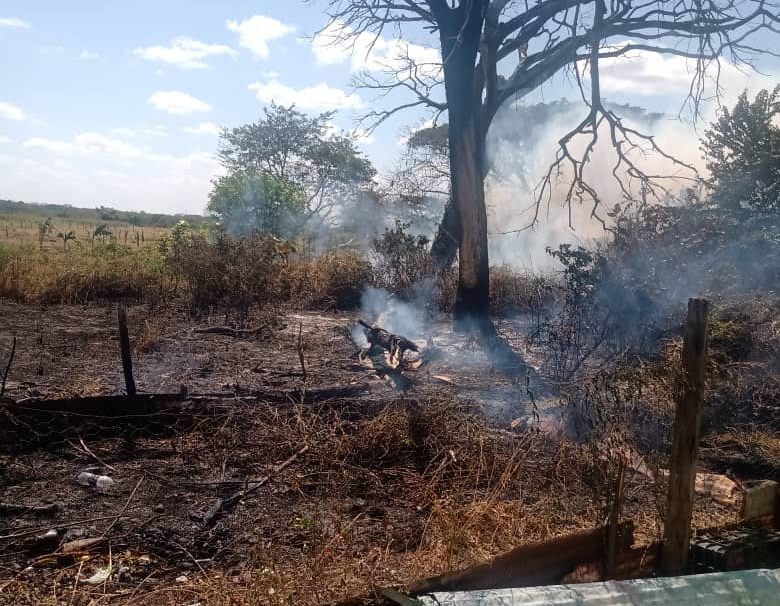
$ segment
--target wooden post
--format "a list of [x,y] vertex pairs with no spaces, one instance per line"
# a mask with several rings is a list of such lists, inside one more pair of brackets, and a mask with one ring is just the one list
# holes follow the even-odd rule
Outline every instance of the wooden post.
[[619,526],[624,489],[625,461],[621,455],[614,490],[614,496],[610,511],[607,528],[606,562],[605,569],[605,579],[614,579],[616,575],[616,564],[619,544],[618,539]]
[[708,311],[709,303],[703,299],[689,299],[686,331],[682,355],[682,374],[673,429],[672,448],[661,564],[663,572],[670,575],[684,573],[687,567],[698,448],[703,407],[707,356]]
[[126,312],[124,305],[119,304],[118,311],[119,339],[123,370],[127,395],[132,396],[136,396],[136,388],[133,376],[132,362]]

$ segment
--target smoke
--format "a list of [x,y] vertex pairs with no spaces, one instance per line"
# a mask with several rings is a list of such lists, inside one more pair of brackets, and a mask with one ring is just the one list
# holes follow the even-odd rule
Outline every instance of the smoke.
[[[517,120],[528,121],[528,108],[510,105],[496,116],[488,138],[488,154],[491,170],[486,183],[491,264],[505,264],[517,269],[547,270],[559,266],[546,252],[547,247],[554,248],[563,243],[591,246],[608,236],[603,223],[592,216],[594,208],[591,201],[566,203],[565,197],[572,174],[564,172],[554,180],[551,195],[537,208],[537,188],[552,163],[559,148],[559,139],[578,124],[586,114],[587,108],[581,103],[556,102],[547,106],[553,108],[540,116],[537,111],[531,124],[518,134]],[[673,154],[682,161],[702,169],[697,137],[677,121],[656,113],[648,113],[640,108],[610,104],[609,108],[622,118],[626,126],[655,137],[662,149]],[[597,215],[609,225],[611,221],[609,214],[617,204],[623,204],[625,200],[619,184],[612,174],[617,156],[605,126],[599,133],[599,140],[591,154],[584,174],[597,191],[601,200]],[[634,158],[641,169],[650,174],[693,177],[694,173],[683,169],[659,155],[650,152],[643,157],[635,153]],[[679,193],[690,181],[666,179],[661,182],[670,192]],[[572,154],[578,158],[583,152],[589,138],[581,137],[573,140],[570,146]],[[634,182],[636,196],[641,194]],[[627,181],[625,173],[618,173]]]
[[363,320],[382,327],[391,332],[403,335],[411,339],[425,339],[428,335],[428,325],[426,312],[431,302],[436,300],[436,287],[434,279],[425,279],[418,283],[409,297],[402,300],[381,288],[367,287],[361,295],[361,316]]

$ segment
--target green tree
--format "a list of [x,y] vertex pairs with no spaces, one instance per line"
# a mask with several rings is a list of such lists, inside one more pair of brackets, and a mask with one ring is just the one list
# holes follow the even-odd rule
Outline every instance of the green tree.
[[307,217],[307,204],[305,193],[301,187],[280,177],[250,169],[242,171],[235,171],[216,180],[209,198],[208,211],[219,218],[230,233],[250,234],[253,230],[282,237],[293,237],[300,229]]
[[712,189],[712,201],[719,206],[737,214],[755,211],[776,213],[780,211],[780,127],[776,121],[780,116],[780,84],[771,93],[766,90],[760,91],[752,102],[748,99],[746,91],[741,94],[733,110],[725,108],[722,114],[706,133],[702,143],[711,177],[708,183]]
[[272,104],[257,122],[223,130],[218,156],[229,176],[216,180],[212,198],[223,210],[231,206],[238,209],[247,207],[246,192],[248,188],[250,199],[262,200],[270,190],[290,197],[289,201],[296,210],[299,206],[299,196],[303,198],[299,225],[315,219],[326,221],[333,218],[337,206],[359,191],[368,188],[375,174],[373,166],[356,148],[352,137],[332,133],[330,125],[333,112],[310,116],[290,107]]

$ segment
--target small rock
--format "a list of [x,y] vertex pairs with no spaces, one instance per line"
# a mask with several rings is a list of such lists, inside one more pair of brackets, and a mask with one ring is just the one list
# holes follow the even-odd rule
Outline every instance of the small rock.
[[159,504],[155,505],[154,510],[157,513],[163,513],[165,510],[165,508],[163,504],[161,503],[157,503]]
[[183,575],[176,577],[175,581],[178,583],[184,583],[188,582],[188,577],[184,575]]

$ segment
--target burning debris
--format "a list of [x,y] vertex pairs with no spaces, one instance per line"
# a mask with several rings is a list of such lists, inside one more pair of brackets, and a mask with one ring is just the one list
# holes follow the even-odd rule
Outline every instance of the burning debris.
[[401,365],[404,359],[404,355],[406,351],[411,351],[419,353],[420,349],[414,342],[400,335],[393,334],[382,328],[371,325],[362,320],[358,320],[358,323],[365,328],[365,336],[372,348],[375,346],[381,347],[389,353],[391,365],[396,368]]
[[[358,324],[352,332],[353,341],[359,349],[358,356],[358,361],[362,366],[373,369],[381,376],[386,379],[397,389],[405,391],[414,386],[414,381],[404,374],[403,370],[417,370],[423,366],[424,360],[420,347],[414,342],[404,336],[391,333],[383,328],[369,324],[362,320],[358,320]],[[364,337],[366,344],[362,346],[358,343],[360,334]]]

